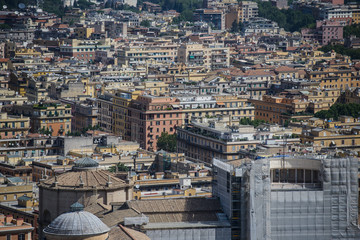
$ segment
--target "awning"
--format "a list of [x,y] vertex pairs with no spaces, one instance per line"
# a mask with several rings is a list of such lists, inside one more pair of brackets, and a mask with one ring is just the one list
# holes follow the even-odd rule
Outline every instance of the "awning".
[[219,105],[223,105],[224,107],[225,103],[223,102],[218,102],[215,104]]
[[174,104],[171,106],[174,108],[180,108],[180,105]]

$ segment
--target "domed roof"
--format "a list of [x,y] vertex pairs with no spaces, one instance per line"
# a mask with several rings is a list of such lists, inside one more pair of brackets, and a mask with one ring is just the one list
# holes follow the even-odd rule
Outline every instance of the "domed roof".
[[86,168],[84,169],[89,168],[95,168],[99,166],[99,163],[95,160],[89,157],[85,157],[76,161],[75,162],[75,168]]
[[[52,221],[50,225],[49,225],[43,230],[45,234],[65,236],[100,235],[109,232],[110,230],[100,219],[91,213],[84,211],[75,211],[62,214]],[[78,207],[82,204],[79,204],[74,207]]]

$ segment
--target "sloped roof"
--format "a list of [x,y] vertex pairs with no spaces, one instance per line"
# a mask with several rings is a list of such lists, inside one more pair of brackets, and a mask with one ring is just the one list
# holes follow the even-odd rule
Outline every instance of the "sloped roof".
[[145,214],[150,213],[157,213],[161,212],[166,213],[191,212],[191,213],[196,212],[221,211],[221,207],[220,203],[217,199],[211,198],[182,198],[180,199],[168,199],[150,200],[132,201],[128,201],[127,204],[129,207],[138,211]]
[[[56,188],[77,189],[81,188],[84,189],[90,188],[104,189],[119,188],[124,187],[127,185],[124,181],[116,177],[108,171],[104,170],[93,170],[91,171],[69,171],[64,173],[57,176],[57,180],[53,177],[42,182],[40,186],[49,188],[53,186],[56,181]],[[110,178],[111,185],[108,186],[109,178]],[[81,187],[81,183],[84,185]]]
[[145,234],[135,230],[125,227],[121,225],[119,225],[115,227],[111,229],[111,230],[109,233],[109,240],[120,240],[118,239],[125,240],[150,240],[150,238]]

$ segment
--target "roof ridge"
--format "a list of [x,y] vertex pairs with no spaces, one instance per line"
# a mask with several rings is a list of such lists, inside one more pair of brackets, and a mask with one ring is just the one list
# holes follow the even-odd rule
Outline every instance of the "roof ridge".
[[120,224],[118,226],[122,229],[124,233],[130,237],[131,239],[136,240],[125,228],[125,227]]

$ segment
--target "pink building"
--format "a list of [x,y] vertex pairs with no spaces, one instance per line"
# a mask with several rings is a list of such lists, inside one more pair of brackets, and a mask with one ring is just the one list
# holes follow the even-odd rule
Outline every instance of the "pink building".
[[142,148],[151,151],[156,151],[157,140],[161,135],[162,132],[167,132],[174,135],[176,126],[182,126],[182,110],[178,106],[177,98],[167,97],[143,96],[139,96],[135,101],[134,99],[129,107],[129,111],[131,128],[131,140],[139,143]]
[[302,29],[301,33],[304,40],[311,41],[316,41],[323,45],[327,45],[328,44],[333,40],[343,40],[343,29],[347,22],[343,22],[331,20],[324,20],[322,21],[317,21],[316,24],[316,29]]
[[337,21],[330,20],[327,20],[323,21],[317,21],[316,25],[318,26],[316,27],[321,29],[321,31],[322,35],[321,40],[322,45],[326,45],[332,40],[343,40],[343,30],[345,23],[344,23]]
[[321,0],[321,2],[325,2],[330,3],[334,5],[344,5],[344,0]]

